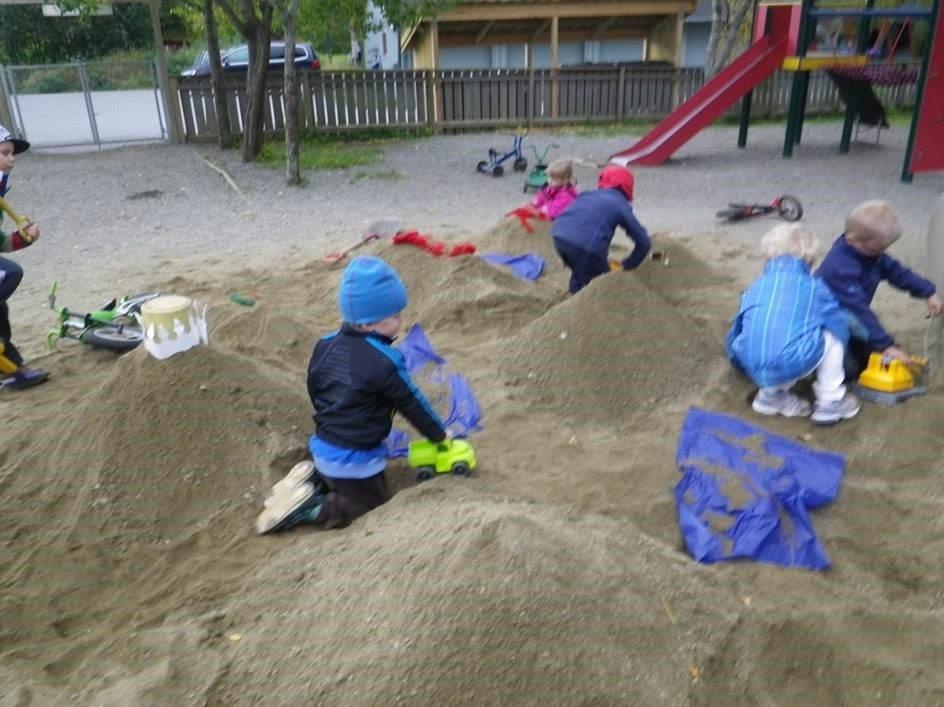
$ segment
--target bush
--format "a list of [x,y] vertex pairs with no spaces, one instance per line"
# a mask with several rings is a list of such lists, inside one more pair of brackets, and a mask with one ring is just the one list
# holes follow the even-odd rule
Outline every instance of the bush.
[[14,79],[17,92],[21,94],[43,94],[73,92],[82,91],[82,86],[77,67],[51,67],[25,70],[18,70],[14,72]]

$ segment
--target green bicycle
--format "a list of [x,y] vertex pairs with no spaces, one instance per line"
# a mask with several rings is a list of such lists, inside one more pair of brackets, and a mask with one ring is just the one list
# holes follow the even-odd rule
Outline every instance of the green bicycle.
[[89,312],[77,312],[64,307],[57,308],[56,301],[58,283],[54,281],[49,294],[49,306],[57,315],[59,325],[46,336],[46,346],[53,349],[59,339],[70,338],[91,346],[116,351],[127,351],[135,348],[144,340],[144,331],[136,316],[144,303],[159,296],[159,292],[133,295],[110,300],[100,309]]

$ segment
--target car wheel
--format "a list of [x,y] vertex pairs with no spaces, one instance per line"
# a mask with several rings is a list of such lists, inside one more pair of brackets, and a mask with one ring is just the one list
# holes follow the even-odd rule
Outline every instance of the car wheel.
[[470,473],[470,469],[469,465],[465,462],[457,462],[452,465],[451,470],[451,474],[456,476],[460,476],[467,477]]
[[423,482],[428,480],[432,478],[435,474],[435,469],[432,467],[421,467],[416,470],[416,478],[417,482]]

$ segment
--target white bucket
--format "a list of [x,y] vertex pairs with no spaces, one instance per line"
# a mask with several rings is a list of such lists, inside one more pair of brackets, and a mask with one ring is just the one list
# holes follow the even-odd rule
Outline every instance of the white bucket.
[[208,344],[208,338],[206,318],[206,305],[200,312],[197,305],[190,298],[177,295],[164,295],[153,299],[142,305],[140,314],[136,315],[144,331],[144,346],[149,353],[156,358],[162,360],[202,344]]

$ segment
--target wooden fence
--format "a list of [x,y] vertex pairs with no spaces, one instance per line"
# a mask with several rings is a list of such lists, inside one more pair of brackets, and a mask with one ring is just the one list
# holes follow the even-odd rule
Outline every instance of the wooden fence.
[[[299,73],[302,130],[333,132],[382,128],[452,130],[594,122],[611,123],[631,119],[656,119],[664,117],[699,90],[705,81],[701,68],[643,67],[614,68],[572,68],[556,70],[356,71]],[[215,139],[216,117],[209,77],[190,77],[174,81],[187,141]],[[778,72],[754,91],[753,116],[758,119],[786,115],[792,73]],[[810,75],[807,106],[808,114],[834,112],[841,107],[837,90],[825,73],[815,72]],[[265,130],[273,134],[285,128],[282,76],[272,76],[267,86]],[[225,80],[226,100],[234,132],[241,132],[246,106],[245,79],[228,75]],[[906,84],[875,89],[886,106],[912,106],[917,86]],[[728,114],[737,115],[737,105]]]

